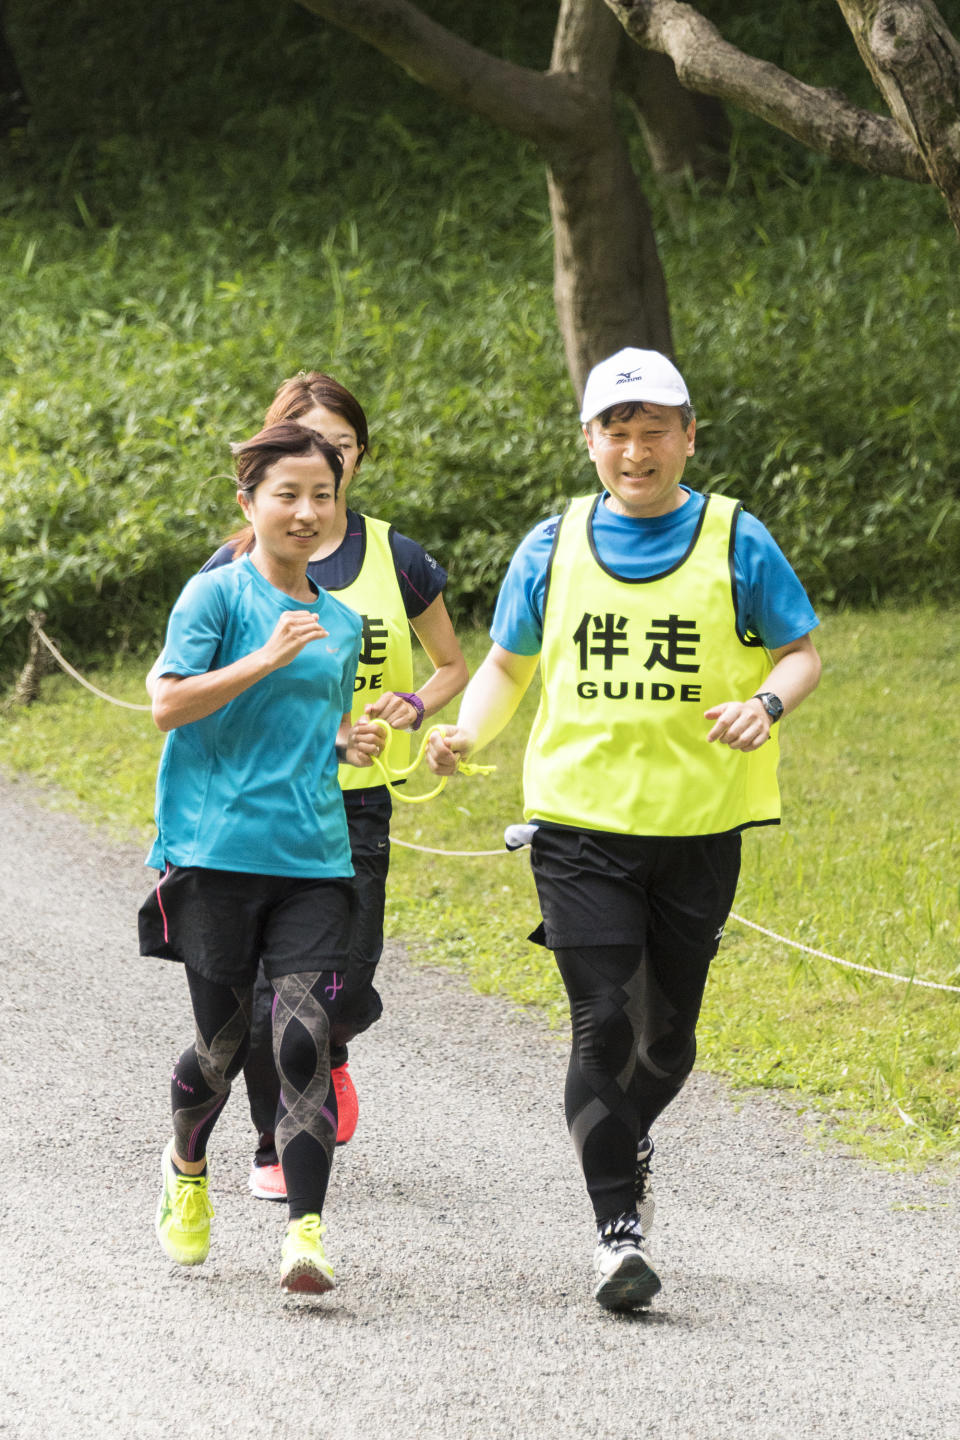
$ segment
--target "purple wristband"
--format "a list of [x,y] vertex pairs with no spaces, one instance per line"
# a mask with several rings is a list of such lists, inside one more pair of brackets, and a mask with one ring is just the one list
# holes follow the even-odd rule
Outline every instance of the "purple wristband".
[[415,693],[395,691],[393,693],[410,704],[416,710],[416,720],[409,728],[415,732],[421,727],[425,713],[425,708],[422,699]]

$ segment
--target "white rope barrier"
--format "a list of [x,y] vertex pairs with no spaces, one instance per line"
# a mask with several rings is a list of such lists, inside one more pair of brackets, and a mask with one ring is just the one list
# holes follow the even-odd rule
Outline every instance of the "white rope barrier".
[[[916,978],[845,960],[830,953],[787,938],[732,911],[729,918],[784,945],[848,969],[903,984],[960,995],[960,986]],[[149,705],[137,704],[112,697],[91,684],[70,665],[38,624],[33,625],[35,632],[62,669],[90,692],[109,703],[135,711],[148,712],[153,708]],[[521,847],[473,851],[440,849],[421,845],[391,837],[391,844],[421,853],[462,858],[496,857],[520,852]]]
[[34,628],[35,632],[60,667],[69,675],[85,688],[98,697],[114,705],[136,711],[149,712],[153,709],[149,704],[138,704],[115,698],[98,689],[75,670],[65,659],[41,627],[35,624]]
[[789,939],[767,928],[746,919],[735,912],[730,911],[731,918],[787,946],[827,960],[842,967],[905,984],[947,992],[960,994],[960,986],[920,979],[848,961],[822,950]]
[[[916,978],[845,960],[830,953],[793,940],[747,919],[735,911],[730,911],[730,918],[788,947],[799,950],[842,967],[899,983],[951,993],[960,994],[960,986]],[[520,853],[520,849],[512,850],[503,849],[478,851],[444,850],[418,845],[391,837],[391,843],[406,848],[424,853],[474,858]]]

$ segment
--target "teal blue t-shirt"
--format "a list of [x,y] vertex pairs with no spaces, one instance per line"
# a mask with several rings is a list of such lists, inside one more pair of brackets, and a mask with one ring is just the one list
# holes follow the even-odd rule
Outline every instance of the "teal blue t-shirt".
[[161,870],[166,864],[304,878],[344,877],[353,875],[334,741],[343,713],[350,711],[362,630],[361,619],[347,606],[321,589],[314,603],[299,602],[272,586],[246,556],[237,563],[192,577],[172,609],[158,674],[190,676],[222,668],[260,648],[270,638],[284,610],[308,610],[316,613],[328,637],[308,643],[293,661],[271,673],[211,715],[169,732],[158,771],[155,809],[158,834],[146,863]]

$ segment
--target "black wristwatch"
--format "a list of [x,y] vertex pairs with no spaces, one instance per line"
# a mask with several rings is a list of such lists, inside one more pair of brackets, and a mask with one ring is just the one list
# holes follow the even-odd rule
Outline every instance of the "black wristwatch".
[[777,722],[783,716],[784,706],[782,700],[772,692],[759,692],[753,697],[759,700],[770,719],[771,725]]

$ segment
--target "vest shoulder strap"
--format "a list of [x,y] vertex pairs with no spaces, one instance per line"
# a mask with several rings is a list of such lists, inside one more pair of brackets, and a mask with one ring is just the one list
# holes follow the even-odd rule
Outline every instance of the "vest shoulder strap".
[[549,595],[555,557],[558,549],[562,527],[567,519],[575,509],[582,510],[586,504],[592,502],[591,512],[600,499],[598,495],[576,497],[569,500],[561,513],[557,523],[546,568],[543,607],[542,623],[545,623]]

